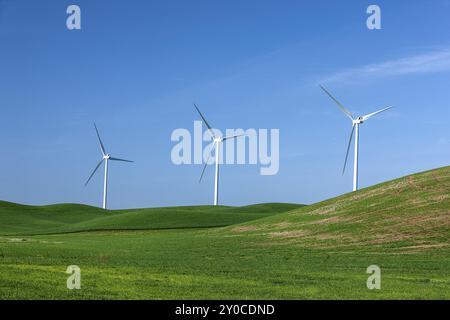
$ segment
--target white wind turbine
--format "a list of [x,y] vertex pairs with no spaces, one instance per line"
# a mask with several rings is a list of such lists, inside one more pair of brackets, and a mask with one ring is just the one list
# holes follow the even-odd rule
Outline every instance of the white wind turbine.
[[94,122],[94,125],[100,146],[101,151],[103,156],[102,159],[95,168],[92,173],[89,177],[85,184],[85,186],[87,185],[95,173],[103,162],[105,163],[104,180],[103,201],[103,209],[106,209],[107,205],[107,191],[108,169],[108,161],[110,160],[115,161],[130,162],[134,162],[132,161],[118,158],[112,157],[107,153],[105,149],[96,126]]
[[[216,137],[211,127],[206,120],[196,105],[194,103],[194,106],[202,119],[208,130],[214,143],[215,163],[215,169],[214,192],[214,206],[218,206],[219,188],[219,164],[221,144],[225,141],[229,139],[233,139],[245,135],[237,135],[225,137],[218,136]],[[205,170],[209,162],[211,156],[211,152],[210,152],[207,160],[203,168],[199,182],[202,180]]]
[[350,137],[348,144],[343,170],[342,174],[344,174],[348,157],[349,152],[352,140],[353,134],[355,131],[354,161],[353,189],[353,191],[358,190],[358,155],[359,133],[359,125],[370,118],[393,107],[387,107],[375,112],[362,116],[355,117],[334,97],[322,86],[320,86],[323,91],[331,98],[344,113],[345,115],[349,117],[352,122],[352,129]]

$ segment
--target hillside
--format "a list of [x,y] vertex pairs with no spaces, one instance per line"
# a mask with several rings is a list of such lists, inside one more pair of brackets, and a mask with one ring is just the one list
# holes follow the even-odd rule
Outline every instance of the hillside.
[[436,248],[448,248],[450,244],[450,167],[442,168],[405,177],[368,188],[282,214],[246,223],[239,226],[230,227],[219,232],[224,232],[247,237],[256,237],[265,244],[287,244],[310,248],[347,249],[351,247],[363,247],[369,250],[380,248],[401,248],[402,250],[413,251]]
[[0,235],[24,235],[58,233],[99,230],[137,230],[183,228],[216,227],[240,223],[288,211],[300,207],[300,205],[292,204],[263,204],[240,207],[228,207],[222,206],[218,207],[206,206],[177,207],[119,210],[113,210],[105,211],[96,207],[74,204],[67,204],[44,206],[29,206],[0,201]]
[[[0,299],[450,299],[449,201],[450,187],[450,166],[402,178],[309,206],[268,204],[240,207],[211,207],[207,206],[109,211],[78,205],[61,205],[42,207],[23,206],[7,203],[0,203],[0,294]],[[67,265],[79,265],[82,271],[82,290],[67,290]],[[382,273],[382,290],[367,290],[367,267],[374,264],[380,266]],[[218,228],[206,228],[206,226],[225,226]],[[8,236],[14,232],[19,235]]]

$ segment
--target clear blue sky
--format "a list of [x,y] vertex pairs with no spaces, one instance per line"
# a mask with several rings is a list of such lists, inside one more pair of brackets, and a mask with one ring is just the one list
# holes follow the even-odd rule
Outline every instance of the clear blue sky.
[[[349,121],[316,85],[323,82],[352,112],[364,114],[390,104],[396,108],[364,124],[361,129],[360,181],[362,187],[416,172],[450,164],[450,18],[450,0],[348,1],[100,1],[72,0],[38,1],[0,0],[0,199],[29,204],[75,202],[101,206],[102,172],[98,173],[85,189],[84,182],[101,157],[92,123],[97,123],[106,146],[113,155],[135,160],[135,164],[111,163],[109,204],[113,208],[208,204],[212,201],[213,167],[209,168],[202,185],[198,183],[201,166],[174,166],[170,160],[170,133],[177,128],[190,128],[198,118],[191,104],[197,103],[213,126],[220,128],[280,128],[280,172],[274,176],[259,176],[259,166],[223,166],[221,172],[221,202],[230,205],[270,202],[311,203],[350,191],[352,162],[346,174],[341,173],[350,127]],[[366,28],[366,7],[374,3],[382,8],[382,30],[372,32]],[[73,3],[82,9],[82,31],[66,30],[66,7]]]

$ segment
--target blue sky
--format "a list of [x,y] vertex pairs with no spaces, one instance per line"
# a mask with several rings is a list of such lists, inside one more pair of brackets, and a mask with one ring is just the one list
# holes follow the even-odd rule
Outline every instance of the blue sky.
[[[258,166],[223,166],[221,170],[221,203],[231,205],[270,202],[310,203],[351,191],[352,161],[346,175],[341,174],[346,146],[351,127],[349,121],[318,87],[321,82],[355,114],[365,114],[391,104],[394,109],[361,126],[360,185],[364,187],[408,174],[450,164],[449,102],[450,98],[450,0],[386,1],[188,1],[40,1],[0,0],[0,199],[29,204],[74,202],[101,206],[102,174],[98,173],[86,188],[84,182],[101,157],[92,123],[97,123],[106,147],[113,155],[135,160],[135,164],[111,163],[109,203],[112,208],[207,204],[212,202],[213,167],[209,168],[203,182],[198,184],[201,165],[175,166],[170,159],[172,131],[177,128],[191,128],[198,117],[191,103],[196,102],[213,126],[220,128],[280,128],[280,172],[274,176],[260,176]],[[66,7],[73,3],[82,7],[82,30],[69,32],[66,27]],[[382,30],[371,31],[366,28],[366,8],[371,4],[380,5],[382,12]]]

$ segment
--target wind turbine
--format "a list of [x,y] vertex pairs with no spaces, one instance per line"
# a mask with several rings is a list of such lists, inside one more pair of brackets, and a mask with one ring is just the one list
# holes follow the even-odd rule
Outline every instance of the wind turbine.
[[353,191],[358,190],[358,158],[359,136],[359,125],[374,116],[380,113],[392,108],[393,107],[387,107],[372,113],[362,116],[354,117],[349,110],[348,110],[320,84],[321,89],[332,99],[346,116],[349,117],[352,122],[352,129],[348,145],[342,174],[344,174],[348,157],[349,152],[353,136],[353,133],[355,133],[354,159],[354,164],[353,187]]
[[86,187],[89,182],[102,163],[104,162],[105,166],[104,177],[103,201],[103,209],[106,209],[107,205],[107,193],[108,171],[108,161],[110,160],[115,161],[130,162],[134,162],[132,161],[118,158],[112,157],[107,153],[100,137],[97,127],[94,122],[94,125],[98,139],[101,151],[103,156],[101,161],[99,162],[86,182],[85,185]]
[[[214,133],[211,127],[208,123],[203,115],[196,105],[195,103],[194,106],[197,111],[202,119],[208,130],[214,143],[215,157],[215,169],[214,192],[214,206],[218,206],[219,188],[219,164],[221,144],[225,141],[229,139],[234,139],[244,135],[237,135],[225,137],[217,136]],[[201,182],[206,168],[209,162],[211,156],[211,152],[210,152],[207,160],[203,168],[199,182]]]

